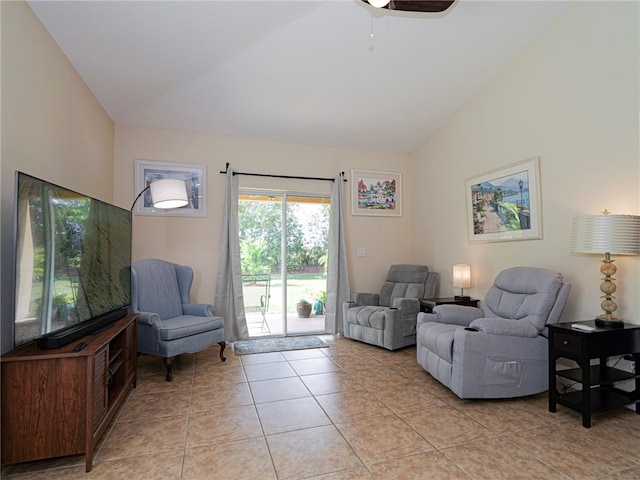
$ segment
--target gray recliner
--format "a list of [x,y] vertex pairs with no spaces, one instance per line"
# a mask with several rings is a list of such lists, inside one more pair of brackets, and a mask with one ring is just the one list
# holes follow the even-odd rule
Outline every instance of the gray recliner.
[[379,294],[357,293],[351,295],[351,301],[343,303],[343,323],[345,337],[382,347],[390,350],[394,350],[415,344],[416,336],[416,319],[420,309],[419,298],[432,298],[436,296],[439,278],[438,273],[430,272],[428,266],[418,265],[399,264],[390,266],[386,279]]
[[459,398],[508,398],[535,394],[548,390],[548,344],[546,324],[556,323],[561,315],[572,284],[564,282],[561,274],[543,268],[529,267],[513,267],[499,273],[488,291],[482,308],[454,305],[437,305],[431,314],[422,313],[418,314],[417,339],[417,362],[436,379],[453,391]]
[[220,360],[225,361],[224,321],[222,317],[213,316],[213,306],[209,304],[191,304],[189,294],[193,279],[193,271],[191,267],[179,265],[157,259],[145,259],[132,263],[131,278],[132,310],[137,313],[137,347],[139,352],[163,357],[167,371],[166,380],[170,382],[173,378],[172,367],[175,356],[185,353],[194,353],[205,349],[215,343],[220,344]]

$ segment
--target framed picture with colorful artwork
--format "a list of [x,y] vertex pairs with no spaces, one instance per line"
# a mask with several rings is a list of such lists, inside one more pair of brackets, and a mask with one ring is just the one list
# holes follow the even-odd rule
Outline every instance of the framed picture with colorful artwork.
[[402,215],[402,194],[401,173],[360,170],[351,170],[351,215],[383,216],[398,217]]
[[465,184],[466,190],[468,233],[470,242],[488,242],[542,239],[541,201],[539,169],[539,156],[525,161],[513,164],[467,179]]

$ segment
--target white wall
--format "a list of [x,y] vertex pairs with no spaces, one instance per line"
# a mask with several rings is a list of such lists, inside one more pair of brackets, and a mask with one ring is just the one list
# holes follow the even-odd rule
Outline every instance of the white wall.
[[3,352],[10,348],[13,340],[12,325],[12,250],[14,171],[19,170],[106,201],[112,201],[113,181],[113,155],[114,125],[82,80],[25,2],[1,1],[0,5],[1,15],[1,60],[2,78],[1,91],[2,105],[0,174],[1,194],[0,226],[1,230],[1,347]]
[[[376,291],[390,263],[423,262],[442,273],[441,294],[452,294],[450,265],[464,261],[473,265],[472,295],[482,298],[491,280],[500,269],[516,264],[537,265],[559,269],[574,286],[567,310],[568,318],[589,318],[600,311],[598,258],[569,254],[570,221],[574,215],[600,212],[604,207],[616,213],[640,213],[639,110],[639,6],[637,2],[575,2],[553,25],[453,117],[412,156],[341,150],[128,126],[115,127],[75,71],[24,2],[0,2],[2,64],[1,225],[2,348],[10,338],[6,328],[11,322],[10,289],[13,171],[19,169],[127,208],[135,198],[134,159],[205,164],[208,168],[208,215],[205,219],[135,216],[133,258],[156,256],[197,267],[194,301],[212,301],[217,268],[224,176],[218,173],[227,162],[240,171],[327,177],[352,168],[400,172],[403,176],[404,204],[402,218],[356,217],[345,211],[353,291]],[[544,240],[470,245],[467,240],[464,179],[533,156],[541,156]],[[620,313],[630,321],[640,324],[640,257],[617,258]],[[272,187],[295,191],[326,188],[327,184],[283,180],[267,182],[251,177],[241,177],[241,186]],[[366,247],[367,257],[355,257],[356,247]]]
[[[495,275],[503,268],[515,265],[543,266],[561,271],[574,286],[563,319],[588,319],[601,312],[599,257],[570,254],[570,233],[572,217],[585,214],[596,214],[605,209],[621,214],[640,214],[640,157],[639,153],[640,65],[639,2],[576,2],[544,33],[456,114],[414,154],[416,178],[420,179],[414,190],[414,211],[415,261],[428,261],[443,274],[441,293],[454,294],[451,284],[451,266],[456,263],[472,264],[472,295],[482,299]],[[541,175],[543,240],[474,244],[468,242],[464,179],[534,156],[540,156]],[[640,323],[640,257],[617,256],[618,313],[631,323]]]
[[[350,169],[360,169],[398,172],[402,174],[404,198],[411,199],[413,184],[411,169],[412,162],[409,156],[315,147],[170,130],[117,125],[115,139],[115,203],[128,209],[136,194],[134,184],[136,159],[205,165],[207,169],[207,218],[134,216],[133,259],[156,257],[183,264],[192,265],[196,271],[192,293],[193,301],[213,302],[220,244],[219,235],[224,198],[225,176],[219,173],[228,161],[234,170],[243,172],[324,177],[332,177],[345,170],[350,181]],[[352,291],[378,291],[390,264],[410,262],[413,239],[408,233],[411,228],[414,208],[410,201],[404,203],[403,216],[399,218],[351,216],[347,200],[345,217]],[[329,192],[330,182],[303,181],[240,176],[240,187],[271,188],[297,192]],[[356,247],[364,247],[367,253],[366,257],[356,257]],[[344,185],[345,198],[349,197],[351,181]]]

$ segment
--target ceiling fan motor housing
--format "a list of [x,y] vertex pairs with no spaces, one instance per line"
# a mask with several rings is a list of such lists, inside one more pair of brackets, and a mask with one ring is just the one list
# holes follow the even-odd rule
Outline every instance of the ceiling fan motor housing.
[[389,10],[393,10],[413,12],[428,12],[433,13],[442,12],[448,9],[453,4],[455,0],[391,0],[386,3],[378,1],[377,2],[366,0],[361,0],[364,2],[377,7],[376,3],[382,3],[382,6],[376,8],[384,8]]

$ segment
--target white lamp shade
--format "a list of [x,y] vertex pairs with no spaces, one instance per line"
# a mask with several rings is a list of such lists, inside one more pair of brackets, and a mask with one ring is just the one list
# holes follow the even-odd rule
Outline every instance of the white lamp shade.
[[590,253],[597,254],[608,253],[632,255],[640,255],[640,216],[630,215],[603,214],[574,217],[572,227],[571,251],[575,253]]
[[389,4],[390,0],[367,0],[369,4],[376,8],[381,8],[385,7]]
[[471,284],[471,269],[470,265],[464,264],[457,264],[453,266],[453,286],[456,288],[470,288]]
[[182,207],[188,204],[188,200],[185,181],[177,179],[163,179],[152,182],[150,185],[150,190],[153,204],[155,208],[166,209],[177,208]]

